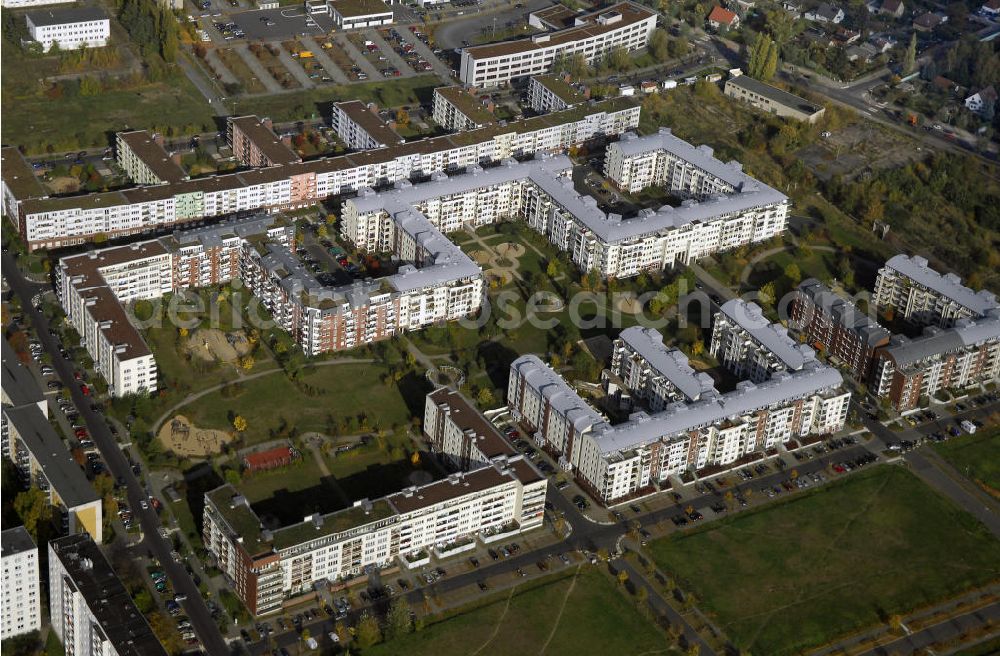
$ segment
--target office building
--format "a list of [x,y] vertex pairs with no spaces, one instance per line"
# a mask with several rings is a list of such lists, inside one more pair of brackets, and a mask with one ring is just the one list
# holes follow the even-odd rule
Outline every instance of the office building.
[[403,139],[384,122],[370,107],[359,101],[335,102],[332,107],[331,126],[339,138],[349,148],[357,150],[370,150],[404,143]]
[[763,382],[777,372],[801,370],[806,363],[815,359],[815,352],[806,345],[800,344],[787,335],[787,331],[781,324],[769,322],[758,305],[738,299],[731,299],[721,306],[713,324],[710,352],[726,368],[739,377],[757,383]]
[[344,30],[374,27],[392,24],[393,20],[393,12],[391,7],[381,0],[335,0],[329,2],[330,12],[337,27]]
[[166,652],[123,584],[93,539],[85,535],[75,535],[48,542],[48,572],[50,619],[53,630],[63,646],[67,656],[166,656]]
[[494,87],[522,77],[550,72],[557,59],[582,54],[589,64],[599,60],[612,50],[620,48],[630,53],[645,47],[656,25],[657,14],[650,9],[628,2],[622,2],[594,12],[576,16],[571,27],[534,35],[528,38],[463,48],[459,73],[462,83],[478,87]]
[[[32,168],[20,165],[20,156],[5,149],[2,175],[6,212],[30,250],[63,247],[92,241],[98,237],[114,238],[172,229],[186,223],[196,223],[204,219],[234,214],[308,207],[335,196],[369,187],[375,188],[411,178],[509,158],[562,151],[597,138],[615,136],[638,126],[640,108],[630,98],[616,98],[534,118],[369,151],[300,162],[288,149],[278,148],[271,130],[259,129],[253,138],[235,138],[237,130],[246,136],[251,128],[231,123],[230,131],[234,153],[241,165],[265,167],[159,185],[65,197],[47,198],[44,189],[28,175]],[[282,158],[289,163],[270,165]]]
[[875,286],[873,302],[883,311],[892,309],[897,316],[914,325],[948,328],[960,319],[986,316],[988,311],[999,306],[995,294],[986,290],[976,292],[961,284],[961,279],[953,273],[942,274],[929,267],[927,260],[923,257],[900,254],[889,259],[879,271]]
[[581,91],[568,83],[565,76],[558,74],[539,75],[533,76],[530,81],[528,94],[531,108],[537,112],[542,114],[571,108],[586,101],[589,97],[589,89]]
[[117,163],[135,184],[150,185],[178,182],[189,178],[184,170],[163,147],[163,138],[159,135],[153,135],[144,130],[118,133],[116,139]]
[[0,616],[0,640],[5,640],[41,629],[41,605],[39,564],[38,549],[27,530],[22,526],[5,530],[0,534],[2,581]]
[[475,541],[508,539],[542,525],[547,481],[522,456],[502,456],[485,465],[425,485],[415,486],[376,500],[362,500],[345,509],[326,514],[315,513],[305,516],[301,522],[275,529],[265,529],[249,502],[229,484],[205,494],[203,538],[208,550],[250,612],[256,616],[278,612],[285,599],[312,591],[316,583],[330,583],[397,562],[406,567],[427,563],[428,550],[433,549],[441,558],[475,545]]
[[31,11],[26,16],[26,23],[29,34],[34,41],[41,43],[43,51],[47,52],[57,43],[60,50],[73,50],[81,48],[94,48],[106,46],[110,35],[110,22],[106,13],[100,8],[88,6],[70,7]]
[[493,114],[493,102],[488,95],[482,96],[478,94],[474,88],[470,89],[460,86],[450,86],[434,88],[433,117],[436,122],[447,130],[453,132],[458,132],[482,128],[496,123],[496,118]]
[[749,104],[758,110],[784,118],[791,118],[809,123],[816,123],[825,113],[825,108],[794,94],[765,83],[743,74],[728,78],[724,86],[725,95]]
[[856,381],[863,383],[868,381],[877,350],[889,344],[891,333],[858,309],[856,305],[834,293],[827,286],[815,279],[809,278],[799,285],[791,307],[791,324],[813,346],[824,351],[837,363],[847,368]]

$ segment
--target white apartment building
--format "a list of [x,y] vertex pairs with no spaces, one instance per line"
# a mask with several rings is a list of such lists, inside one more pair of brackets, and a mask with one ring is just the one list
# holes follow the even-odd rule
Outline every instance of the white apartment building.
[[0,4],[3,8],[12,9],[19,9],[57,4],[68,4],[68,0],[1,0]]
[[31,198],[43,198],[49,193],[36,176],[34,170],[19,150],[15,147],[2,147],[0,151],[0,189],[2,189],[2,212],[19,232],[21,231],[20,207],[23,200]]
[[515,458],[518,453],[490,422],[459,392],[446,387],[442,387],[427,395],[425,402],[423,433],[435,453],[441,453],[456,469],[465,471],[488,465],[498,458]]
[[534,35],[529,38],[471,47],[463,48],[459,75],[463,83],[478,87],[494,87],[517,78],[549,72],[557,57],[567,57],[581,52],[589,64],[603,57],[612,49],[619,48],[632,52],[645,47],[656,25],[657,13],[630,2],[622,2],[592,13],[578,16],[570,28]]
[[568,109],[586,101],[588,96],[578,90],[568,83],[561,74],[550,74],[548,75],[536,75],[531,78],[528,92],[530,107],[541,114]]
[[944,328],[954,325],[960,319],[984,316],[990,309],[1000,306],[995,295],[986,290],[976,292],[961,284],[961,278],[952,273],[941,274],[928,266],[928,261],[923,257],[900,254],[889,259],[878,273],[873,300],[878,307],[884,309],[892,308],[904,319],[916,325],[934,325]]
[[460,132],[482,128],[496,123],[496,117],[491,113],[492,101],[488,99],[484,101],[480,98],[475,89],[467,89],[461,86],[435,87],[433,98],[433,120],[450,132]]
[[331,14],[336,25],[343,30],[373,27],[392,24],[393,20],[393,12],[391,7],[381,0],[332,0],[329,4]]
[[131,321],[122,303],[159,298],[172,290],[172,256],[158,240],[119,247],[107,248],[61,259],[58,274],[60,299],[69,321],[81,336],[81,343],[92,357],[96,369],[107,381],[110,395],[121,396],[143,392],[154,392],[157,388],[157,369],[152,353]]
[[26,20],[28,31],[32,39],[42,44],[43,51],[48,52],[56,43],[63,50],[72,50],[84,47],[92,48],[106,46],[110,35],[110,20],[103,10],[96,7],[80,6],[34,11],[27,13]]
[[187,172],[163,149],[162,138],[158,135],[153,135],[146,131],[119,132],[116,137],[117,163],[134,183],[142,185],[151,185],[176,182],[188,179]]
[[128,592],[95,542],[88,535],[73,535],[48,542],[48,575],[50,618],[52,628],[62,644],[67,656],[166,656],[166,652]]
[[182,223],[240,212],[268,211],[306,207],[343,193],[390,184],[411,177],[539,153],[561,151],[598,137],[615,136],[638,126],[640,109],[630,98],[616,98],[545,116],[449,135],[369,151],[302,162],[287,147],[279,151],[269,130],[257,129],[261,138],[237,138],[234,129],[233,149],[247,166],[268,165],[262,168],[172,183],[70,197],[49,198],[27,165],[17,165],[22,158],[13,149],[4,149],[2,175],[6,212],[30,249],[57,248],[88,242],[100,236],[110,238],[140,234]]
[[88,481],[81,466],[76,463],[66,446],[46,417],[34,404],[15,407],[5,406],[2,410],[5,432],[4,441],[8,459],[13,463],[23,485],[37,488],[46,493],[50,505],[54,507],[53,522],[61,534],[88,533],[97,540],[103,540],[103,502]]
[[696,372],[688,363],[688,359],[679,349],[666,347],[663,343],[663,335],[654,329],[635,326],[623,330],[613,344],[611,371],[635,397],[644,401],[650,412],[661,412],[671,403],[697,401],[705,394],[714,392],[714,384],[709,374]]
[[369,150],[404,143],[403,139],[396,133],[364,103],[355,100],[333,104],[332,110],[331,125],[339,138],[350,148],[358,150]]
[[0,613],[0,640],[6,640],[41,628],[41,603],[38,549],[28,531],[22,526],[5,530],[0,534],[2,581]]
[[781,324],[772,324],[765,318],[759,305],[738,299],[732,299],[722,305],[715,318],[709,352],[735,375],[756,383],[764,382],[776,372],[800,370],[807,362],[815,359],[815,353],[811,348],[792,339]]
[[[661,345],[656,353],[657,340],[637,332],[626,335],[615,358],[634,359],[633,369],[656,371],[658,376],[678,376],[669,383],[678,390],[688,388],[687,394],[662,386],[666,400],[672,395],[676,400],[657,412],[634,412],[626,423],[611,425],[566,385],[559,375],[533,355],[523,356],[512,362],[507,401],[512,414],[542,447],[557,455],[563,468],[574,473],[578,482],[604,503],[614,503],[652,491],[654,483],[685,471],[730,464],[743,457],[805,435],[831,433],[841,429],[846,421],[850,394],[842,389],[842,378],[836,370],[812,359],[797,371],[781,371],[760,384],[743,380],[733,392],[722,394],[692,375],[684,359]],[[638,396],[650,394],[648,376],[636,375],[628,379],[639,386],[630,390]],[[569,439],[552,439],[552,424]],[[688,394],[698,393],[698,400],[688,400]],[[650,362],[641,362],[645,354],[653,356]]]
[[397,560],[407,568],[428,563],[428,550],[433,549],[440,558],[474,547],[476,540],[487,542],[506,538],[542,526],[547,481],[521,456],[510,458],[503,456],[484,466],[450,475],[444,480],[405,490],[374,501],[362,500],[348,508],[325,515],[311,514],[300,523],[273,530],[264,529],[249,503],[229,484],[206,494],[203,537],[206,547],[252,614],[257,616],[279,611],[285,598],[313,590],[317,582],[331,582],[360,573],[371,567],[385,567]]
[[155,359],[124,306],[138,300],[152,300],[182,288],[218,284],[231,280],[239,271],[236,255],[242,248],[245,236],[262,234],[287,246],[293,239],[293,229],[273,226],[277,219],[264,217],[192,230],[159,239],[97,250],[61,258],[57,272],[57,291],[68,320],[80,334],[82,344],[94,360],[95,368],[105,379],[112,397],[157,390],[157,369]]

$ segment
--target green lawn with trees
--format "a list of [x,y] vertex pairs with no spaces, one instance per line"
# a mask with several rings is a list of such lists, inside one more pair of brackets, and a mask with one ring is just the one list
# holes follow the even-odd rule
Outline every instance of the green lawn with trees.
[[736,645],[753,653],[779,655],[799,653],[850,632],[996,579],[1000,574],[1000,544],[985,527],[900,467],[879,466],[799,497],[651,543],[649,549],[657,565],[695,595],[700,608],[712,614]]
[[363,649],[365,656],[386,656],[403,653],[413,656],[485,655],[496,656],[518,656],[528,653],[544,653],[548,656],[575,656],[579,654],[668,654],[676,652],[666,646],[668,637],[652,624],[615,586],[607,576],[584,565],[575,575],[570,572],[516,588],[513,595],[498,591],[486,601],[460,609],[439,619],[427,618],[428,624],[422,630]]

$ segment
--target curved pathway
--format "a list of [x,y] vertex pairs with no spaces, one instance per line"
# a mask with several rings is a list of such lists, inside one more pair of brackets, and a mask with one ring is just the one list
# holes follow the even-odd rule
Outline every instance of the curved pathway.
[[[186,405],[213,392],[217,391],[235,382],[242,382],[255,379],[278,372],[283,372],[282,368],[277,367],[247,375],[240,376],[237,380],[224,382],[204,389],[189,395],[164,412],[151,427],[152,434],[156,435],[160,427],[167,418]],[[345,364],[368,364],[375,363],[375,359],[351,358],[344,358],[313,363],[315,367]]]

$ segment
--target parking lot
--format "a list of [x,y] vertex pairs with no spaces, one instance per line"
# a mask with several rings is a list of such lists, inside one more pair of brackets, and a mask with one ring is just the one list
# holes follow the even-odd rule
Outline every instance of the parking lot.
[[398,5],[393,6],[397,24],[380,30],[370,29],[346,31],[337,29],[331,15],[307,13],[301,6],[262,10],[245,10],[238,0],[210,0],[199,10],[188,17],[196,24],[202,43],[200,57],[204,72],[226,88],[226,94],[248,96],[306,89],[328,85],[405,78],[434,73],[444,81],[450,82],[451,66],[432,52],[429,37],[416,35],[407,24],[415,20],[414,9]]

